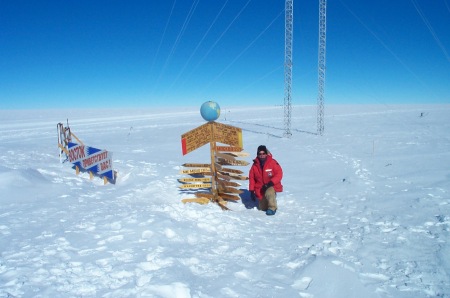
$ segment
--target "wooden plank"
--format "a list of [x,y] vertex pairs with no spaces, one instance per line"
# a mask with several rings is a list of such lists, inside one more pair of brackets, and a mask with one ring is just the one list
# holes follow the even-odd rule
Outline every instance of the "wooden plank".
[[230,187],[220,187],[219,185],[219,192],[224,193],[233,193],[240,194],[244,192],[241,190]]
[[240,184],[239,183],[230,181],[219,180],[217,181],[219,185],[226,187],[227,186],[234,187],[238,187],[242,185]]
[[215,167],[216,172],[217,171],[220,171],[222,168],[222,166],[217,163],[214,163]]
[[243,174],[244,172],[240,170],[236,169],[224,168],[222,166],[221,170],[218,171],[223,172],[237,174]]
[[251,154],[247,152],[228,152],[228,154],[236,157],[247,157]]
[[223,193],[219,192],[219,196],[226,200],[240,200],[240,197],[235,195]]
[[184,203],[188,203],[193,202],[201,204],[208,204],[210,201],[210,199],[206,198],[185,198],[187,199],[182,199],[183,204]]
[[228,159],[219,158],[218,162],[220,165],[224,165],[241,166],[245,166],[249,165],[249,162],[241,160],[238,160],[232,161]]
[[225,206],[226,201],[222,201],[224,202],[217,202],[217,203],[222,209],[223,210],[231,210],[229,208]]
[[184,169],[180,170],[179,174],[202,174],[212,171],[208,168],[196,168],[194,169]]
[[210,142],[212,137],[212,128],[208,122],[186,133],[181,136],[182,150],[183,155],[193,151],[198,148]]
[[235,157],[233,157],[233,156],[226,153],[215,152],[217,153],[215,153],[216,157],[217,157],[232,161],[234,161],[232,162],[236,161]]
[[177,180],[180,182],[211,182],[211,178],[209,177],[205,177],[203,178],[181,178]]
[[[250,179],[246,176],[238,175],[236,175],[226,173],[226,174],[221,176],[223,176],[223,179],[228,180],[246,180]],[[225,177],[227,178],[229,179],[225,179]]]
[[226,146],[216,146],[216,151],[234,152],[240,152],[244,149],[240,147]]
[[179,186],[179,188],[185,189],[198,188],[211,188],[212,184],[208,183],[203,183],[205,184],[184,184]]
[[243,144],[242,139],[242,129],[240,128],[216,122],[212,122],[213,126],[213,131],[214,141],[215,141],[235,147],[243,147],[242,144]]
[[186,167],[204,168],[210,168],[211,165],[210,164],[194,163],[186,163],[181,166]]
[[194,194],[197,197],[204,197],[212,199],[215,196],[211,193],[202,192],[198,192]]
[[231,179],[231,178],[228,174],[224,173],[226,174],[217,173],[217,177],[227,181],[230,181]]

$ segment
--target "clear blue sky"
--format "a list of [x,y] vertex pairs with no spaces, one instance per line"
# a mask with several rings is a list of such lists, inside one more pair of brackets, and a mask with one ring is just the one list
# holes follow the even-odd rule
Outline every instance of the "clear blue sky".
[[[284,0],[194,0],[98,1],[94,0],[64,1],[0,0],[0,109],[130,107],[148,107],[156,105],[199,105],[208,100],[217,101],[221,106],[282,104],[284,96]],[[450,103],[450,0],[385,0],[371,1],[349,0],[329,0],[327,10],[327,38],[325,103]],[[294,0],[293,104],[315,104],[317,95],[318,1]]]

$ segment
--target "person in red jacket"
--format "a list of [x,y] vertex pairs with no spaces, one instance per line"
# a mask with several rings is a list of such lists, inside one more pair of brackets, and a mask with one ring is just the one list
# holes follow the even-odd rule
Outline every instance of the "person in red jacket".
[[257,157],[253,160],[253,164],[250,169],[249,176],[249,190],[251,194],[251,198],[254,200],[259,199],[259,210],[266,211],[266,215],[275,215],[277,208],[277,199],[276,201],[277,192],[283,192],[283,187],[281,183],[283,175],[282,169],[278,162],[273,158],[271,153],[267,149],[265,145],[260,145],[257,150]]

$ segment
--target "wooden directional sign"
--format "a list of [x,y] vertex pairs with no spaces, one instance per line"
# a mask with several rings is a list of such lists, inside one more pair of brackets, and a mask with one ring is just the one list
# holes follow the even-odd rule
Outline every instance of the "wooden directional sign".
[[[233,187],[242,186],[236,182],[232,182],[229,180],[245,180],[249,178],[241,175],[242,171],[231,169],[223,169],[222,164],[244,166],[250,164],[245,161],[237,160],[236,157],[249,155],[243,152],[242,129],[235,127],[210,121],[186,133],[181,136],[182,150],[183,156],[210,142],[211,164],[193,163],[186,163],[182,165],[189,169],[182,169],[179,173],[194,176],[189,178],[182,178],[177,181],[183,183],[180,188],[191,191],[191,189],[202,189],[194,193],[197,198],[187,198],[182,200],[184,203],[189,202],[206,203],[212,201],[216,203],[224,210],[230,210],[225,205],[228,200],[240,200],[239,196],[228,194],[226,193],[242,193],[242,191]],[[209,188],[209,192],[205,192],[205,188]],[[216,143],[228,145],[217,145]]]
[[223,198],[223,199],[230,200],[240,200],[240,197],[236,195],[228,194],[219,192],[219,196]]
[[235,157],[246,157],[250,155],[248,152],[227,152],[227,154],[228,154]]
[[247,180],[250,179],[246,176],[238,175],[234,175],[229,173],[225,173],[223,174],[218,173],[218,177],[225,180],[229,181],[230,180]]
[[227,187],[225,186],[238,187],[242,185],[236,182],[221,180],[219,180],[217,181],[220,186],[222,186]]
[[181,136],[182,147],[182,151],[183,155],[185,155],[190,152],[210,142],[212,137],[212,130],[209,122],[208,122],[186,133]]
[[177,179],[181,182],[187,183],[192,182],[211,182],[211,178],[210,177],[206,177],[204,178],[183,178]]
[[215,122],[213,122],[214,128],[214,141],[215,141],[232,146],[241,148],[243,147],[242,134],[242,129],[240,128]]
[[217,162],[221,165],[225,165],[242,166],[246,166],[250,163],[249,162],[241,160],[237,160],[233,161],[228,159],[219,158],[219,162]]
[[222,158],[233,161],[237,160],[235,158],[235,157],[232,156],[228,154],[224,153],[216,152],[216,156]]
[[243,151],[243,148],[230,146],[216,146],[216,151],[234,152],[239,152]]
[[223,187],[219,186],[219,192],[228,193],[235,193],[240,194],[244,192],[241,190],[229,187]]
[[222,167],[219,171],[222,172],[237,174],[239,175],[244,173],[243,171],[235,169],[231,169]]
[[214,196],[213,194],[204,192],[198,192],[194,194],[197,197],[203,197],[212,199]]
[[183,189],[198,188],[210,188],[211,186],[211,184],[205,183],[203,184],[183,184],[179,186],[179,187]]
[[[181,136],[182,147],[182,151],[183,155],[193,151],[198,148],[210,142],[214,141],[229,145],[233,147],[241,148],[243,147],[242,134],[242,129],[236,127],[215,122],[208,122],[186,133]],[[229,148],[224,146],[220,146],[223,148]],[[236,149],[232,149],[233,151]]]
[[194,202],[201,204],[207,204],[211,201],[209,200],[211,199],[205,198],[201,197],[203,198],[190,198],[182,199],[182,201],[183,203]]
[[189,169],[181,170],[180,173],[183,174],[193,174],[206,173],[212,171],[208,168],[195,168],[193,169]]
[[190,167],[205,168],[209,168],[210,166],[210,164],[194,163],[186,163],[181,166],[186,167]]

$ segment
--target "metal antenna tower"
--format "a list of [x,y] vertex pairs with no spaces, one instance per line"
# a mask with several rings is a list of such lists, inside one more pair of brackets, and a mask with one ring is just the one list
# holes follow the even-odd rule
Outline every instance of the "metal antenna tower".
[[285,82],[284,97],[284,136],[290,138],[292,134],[291,133],[291,108],[292,74],[292,65],[293,25],[293,0],[286,0],[285,3],[285,50],[284,73]]
[[319,35],[318,58],[318,87],[317,110],[317,132],[319,135],[323,135],[324,129],[324,96],[325,78],[326,44],[326,0],[319,0]]

